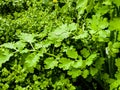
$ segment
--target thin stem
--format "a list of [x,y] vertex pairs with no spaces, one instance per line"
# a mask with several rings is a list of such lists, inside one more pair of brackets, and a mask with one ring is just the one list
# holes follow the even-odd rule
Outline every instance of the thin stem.
[[53,54],[47,53],[44,53],[48,55],[56,58],[57,57]]
[[30,41],[30,44],[33,50],[35,50],[35,49]]

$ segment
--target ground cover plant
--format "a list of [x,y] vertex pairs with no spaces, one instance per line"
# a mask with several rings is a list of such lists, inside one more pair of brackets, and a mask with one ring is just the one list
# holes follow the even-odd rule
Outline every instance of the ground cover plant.
[[120,90],[120,29],[120,0],[0,0],[0,90]]

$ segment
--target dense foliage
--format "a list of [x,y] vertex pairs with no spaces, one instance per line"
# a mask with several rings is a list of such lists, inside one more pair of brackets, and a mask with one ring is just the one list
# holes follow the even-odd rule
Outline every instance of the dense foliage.
[[57,0],[10,0],[0,0],[0,90],[99,90],[119,90],[120,88],[120,41],[120,0]]

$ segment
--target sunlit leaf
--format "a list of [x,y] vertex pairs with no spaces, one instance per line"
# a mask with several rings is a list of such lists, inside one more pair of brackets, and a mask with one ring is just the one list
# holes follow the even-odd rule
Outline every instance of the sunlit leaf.
[[13,57],[13,53],[9,53],[11,52],[7,49],[0,48],[0,66],[1,68],[2,64],[9,60],[12,55]]
[[113,43],[113,48],[117,48],[115,49],[120,48],[120,42],[117,42]]
[[120,58],[116,58],[118,59],[115,59],[115,65],[118,67],[120,67]]
[[18,36],[21,40],[22,40],[26,42],[27,42],[31,43],[35,41],[34,37],[36,36],[34,34],[22,33]]
[[86,60],[86,65],[90,66],[96,58],[97,56],[97,54],[95,53],[91,54]]
[[111,5],[112,3],[112,1],[110,0],[107,0],[103,1],[103,4],[107,5]]
[[72,23],[68,25],[68,28],[70,32],[76,30],[77,28],[77,24],[73,23]]
[[26,69],[27,67],[27,69],[36,67],[36,66],[38,62],[40,57],[39,58],[39,54],[33,53],[29,54],[25,59],[25,61],[24,65]]
[[97,8],[96,13],[102,15],[106,14],[109,10],[109,8],[106,4],[106,6],[98,7],[98,10]]
[[81,14],[83,14],[85,9],[87,8],[87,6],[88,0],[78,0],[77,3],[76,9],[78,9],[78,13]]
[[77,51],[73,48],[74,49],[68,49],[66,53],[68,57],[75,59],[79,56],[78,55]]
[[114,19],[110,21],[110,25],[109,29],[112,30],[118,30],[119,32],[120,28],[120,18],[114,18]]
[[44,61],[45,65],[45,68],[48,69],[52,69],[58,65],[58,61],[53,58],[54,57],[50,57],[48,58]]
[[67,72],[69,76],[70,75],[73,77],[71,78],[75,78],[79,76],[80,74],[81,76],[82,71],[78,69],[74,69],[70,70]]
[[21,41],[19,41],[15,43],[15,47],[19,50],[21,50],[19,51],[23,50],[26,45],[27,44]]
[[48,38],[50,40],[54,41],[58,41],[59,42],[68,37],[69,37],[69,36],[72,32],[73,31],[77,29],[77,25],[74,23],[72,23],[68,25],[66,24],[64,24],[54,30],[53,32],[49,33]]
[[112,0],[114,4],[116,4],[119,8],[120,4],[120,0]]
[[53,32],[49,33],[48,37],[49,36],[48,38],[51,40],[59,40],[57,39],[62,40],[63,40],[63,39],[68,37],[69,36],[68,27],[67,29],[67,24],[63,24],[63,25],[55,29]]
[[80,60],[75,61],[73,65],[71,65],[75,68],[79,68],[82,67],[83,63],[82,58],[78,59]]
[[87,77],[89,74],[89,70],[85,69],[82,73],[83,78],[87,78]]
[[5,43],[0,46],[11,49],[16,49],[15,45],[13,44],[15,43]]
[[62,58],[58,61],[60,62],[59,67],[62,68],[64,69],[62,70],[67,70],[71,67],[74,62],[74,61],[71,60],[66,58]]
[[80,51],[83,56],[83,57],[87,58],[90,54],[89,50],[85,48],[84,48]]
[[117,79],[117,80],[110,84],[110,90],[112,90],[116,89],[117,90],[118,86],[119,88],[120,83],[120,79]]

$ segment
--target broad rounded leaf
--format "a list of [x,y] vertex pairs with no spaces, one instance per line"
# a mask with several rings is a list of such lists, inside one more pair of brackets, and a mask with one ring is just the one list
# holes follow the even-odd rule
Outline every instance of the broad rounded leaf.
[[66,52],[67,56],[71,58],[75,59],[79,56],[78,55],[77,51],[73,48],[74,49],[68,49]]
[[39,54],[33,53],[29,54],[25,59],[25,61],[24,66],[29,69],[29,68],[33,68],[36,67],[37,63],[39,60]]
[[119,32],[120,28],[120,18],[114,18],[114,19],[110,21],[110,25],[109,29],[112,30],[118,30]]
[[89,74],[89,70],[85,69],[82,73],[83,78],[87,78],[87,77]]
[[3,47],[10,49],[16,49],[15,45],[13,44],[15,43],[5,43],[0,46]]
[[85,48],[84,48],[80,51],[83,56],[83,57],[87,58],[90,54],[89,50]]
[[21,41],[19,41],[15,43],[15,47],[19,50],[21,50],[19,51],[23,50],[26,45],[27,44]]
[[81,76],[82,71],[78,69],[73,69],[67,72],[69,76],[70,75],[73,77],[71,78],[75,78],[79,76],[80,74]]
[[1,65],[10,59],[10,58],[13,54],[14,53],[10,53],[8,49],[2,49],[1,47],[0,52],[0,68],[1,66]]
[[36,36],[34,34],[22,33],[18,36],[21,40],[22,40],[26,42],[27,42],[31,43],[35,41],[34,37]]
[[74,64],[72,65],[74,68],[78,68],[82,67],[83,63],[82,58],[74,62]]
[[58,61],[53,58],[54,57],[50,57],[48,58],[44,61],[45,65],[45,68],[48,69],[54,69],[54,67],[55,67],[58,65]]
[[86,60],[86,65],[90,66],[96,58],[97,56],[97,54],[95,53],[91,54]]
[[119,8],[120,4],[120,0],[112,0],[114,4],[116,4]]
[[62,58],[58,61],[60,62],[59,67],[62,68],[64,69],[62,70],[67,70],[71,67],[74,62],[74,61],[71,60],[66,58]]

